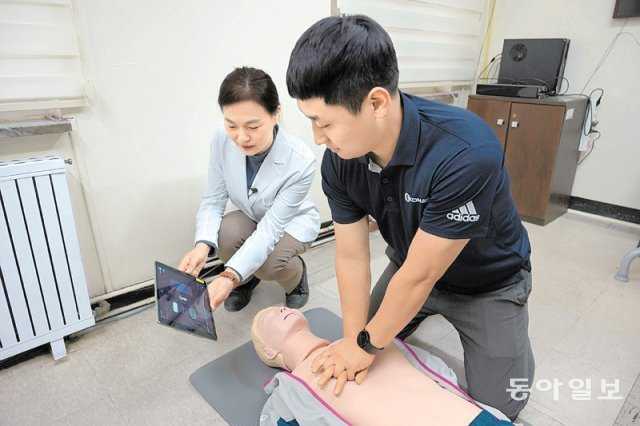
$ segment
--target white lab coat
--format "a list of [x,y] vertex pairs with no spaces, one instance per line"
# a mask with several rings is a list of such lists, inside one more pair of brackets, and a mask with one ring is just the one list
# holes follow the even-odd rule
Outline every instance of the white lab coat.
[[315,173],[315,157],[309,147],[301,140],[285,133],[280,129],[272,146],[255,177],[251,187],[258,191],[248,194],[246,178],[246,157],[222,129],[218,129],[212,141],[206,192],[202,199],[197,215],[195,241],[208,241],[218,246],[219,229],[228,199],[243,213],[257,223],[257,229],[226,264],[246,278],[260,268],[285,232],[301,242],[311,242],[317,237],[320,227],[320,218],[318,210],[309,193]]

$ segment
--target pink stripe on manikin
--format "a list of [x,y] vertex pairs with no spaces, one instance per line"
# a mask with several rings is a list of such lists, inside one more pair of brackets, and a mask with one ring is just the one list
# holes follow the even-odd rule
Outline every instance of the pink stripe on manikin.
[[275,377],[275,375],[263,383],[262,387],[264,388],[268,386]]
[[474,405],[484,411],[484,408],[477,403],[470,395],[461,388],[447,379],[431,369],[427,365],[422,362],[414,351],[405,342],[400,339],[396,338],[396,340],[404,346],[421,366],[432,374],[436,376],[454,388],[462,394],[467,398],[469,402],[473,403]]
[[[281,373],[285,374],[298,382],[304,386],[312,395],[315,398],[327,409],[339,419],[347,425],[351,426],[352,425],[322,399],[307,383],[298,377],[287,371],[282,371]],[[263,387],[266,387],[275,377],[275,376],[270,379],[264,383]]]

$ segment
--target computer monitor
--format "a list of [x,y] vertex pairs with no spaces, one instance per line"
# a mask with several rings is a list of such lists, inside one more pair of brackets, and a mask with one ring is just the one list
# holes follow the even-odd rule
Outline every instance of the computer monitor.
[[498,78],[498,84],[519,84],[539,86],[546,86],[549,95],[560,94],[570,39],[558,38],[556,39],[505,39],[503,47]]

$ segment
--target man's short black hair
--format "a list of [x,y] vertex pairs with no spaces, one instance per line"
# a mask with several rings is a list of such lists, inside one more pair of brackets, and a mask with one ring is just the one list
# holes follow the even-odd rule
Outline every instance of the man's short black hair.
[[328,105],[342,105],[355,115],[359,113],[362,102],[371,89],[375,87],[384,87],[394,96],[398,86],[398,65],[394,47],[389,35],[375,20],[363,15],[330,16],[317,22],[304,32],[297,42],[291,54],[287,72],[286,81],[289,94],[294,98],[304,100],[320,96]]

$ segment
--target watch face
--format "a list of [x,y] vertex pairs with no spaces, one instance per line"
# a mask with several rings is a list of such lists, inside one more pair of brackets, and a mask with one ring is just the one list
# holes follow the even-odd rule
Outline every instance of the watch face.
[[369,334],[365,329],[358,334],[357,339],[357,343],[359,347],[364,348],[369,344]]

